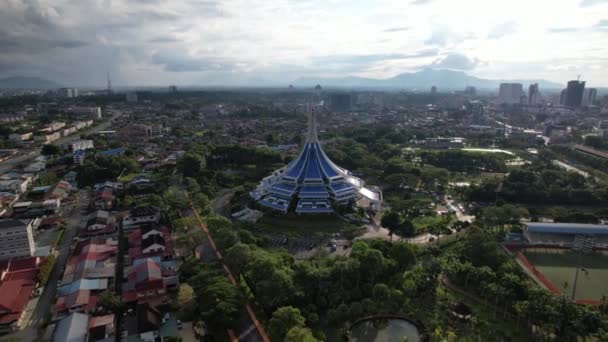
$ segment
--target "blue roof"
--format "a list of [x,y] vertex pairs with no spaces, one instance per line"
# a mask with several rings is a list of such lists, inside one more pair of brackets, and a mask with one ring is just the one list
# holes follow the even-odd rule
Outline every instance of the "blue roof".
[[309,148],[309,144],[307,144],[304,149],[304,150],[300,155],[297,160],[293,165],[288,171],[286,174],[287,177],[296,178],[298,178],[302,172],[308,153]]
[[347,183],[336,183],[338,184],[333,184],[329,186],[336,192],[348,190],[350,190],[353,188],[352,185],[351,185]]
[[330,164],[329,160],[327,159],[321,149],[318,145],[319,144],[315,144],[315,150],[318,155],[321,166],[322,169],[327,177],[331,178],[335,177],[339,175]]
[[533,222],[526,222],[527,229],[529,232],[542,233],[565,234],[573,234],[596,235],[608,235],[608,225],[585,224],[577,223],[555,223]]
[[321,174],[319,168],[317,157],[317,156],[313,149],[310,149],[308,154],[308,158],[307,167],[304,179],[321,179]]
[[59,287],[57,291],[59,296],[65,296],[80,290],[102,290],[107,289],[108,285],[107,279],[89,279],[83,278],[68,284]]
[[295,190],[296,186],[292,184],[284,183],[278,183],[273,185],[273,189],[277,189],[286,191],[291,192]]
[[110,156],[114,156],[124,154],[126,150],[125,148],[120,147],[118,148],[110,149],[108,150],[99,152],[100,155]]

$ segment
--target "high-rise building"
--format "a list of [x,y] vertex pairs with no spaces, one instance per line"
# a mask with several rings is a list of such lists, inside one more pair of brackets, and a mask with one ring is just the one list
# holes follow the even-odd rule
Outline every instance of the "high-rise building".
[[464,93],[466,96],[475,97],[476,95],[476,88],[473,86],[467,86],[464,91]]
[[565,105],[572,107],[579,107],[582,103],[584,90],[585,86],[585,81],[573,80],[567,83],[565,98]]
[[467,113],[471,115],[475,124],[479,124],[483,121],[484,111],[484,107],[482,102],[478,100],[474,100],[472,101],[467,101],[465,105],[465,106]]
[[501,83],[499,87],[499,92],[498,99],[499,103],[504,104],[517,104],[521,103],[523,95],[524,97],[523,87],[521,83]]
[[59,90],[58,88],[57,94],[59,97],[68,98],[73,98],[78,97],[78,89],[76,88],[60,88]]
[[110,76],[110,72],[108,72],[107,75],[107,94],[110,95],[113,93],[111,82]]
[[352,97],[350,93],[334,93],[330,95],[330,102],[331,110],[335,112],[347,112],[351,110],[352,102]]
[[596,100],[597,94],[597,90],[594,88],[585,88],[583,92],[582,105],[584,106],[588,106],[593,105]]
[[177,86],[173,85],[172,85],[170,86],[169,87],[169,92],[172,93],[177,93],[178,91],[178,90]]
[[537,105],[541,103],[542,98],[539,90],[539,86],[538,83],[534,83],[529,86],[528,95],[528,104],[531,105]]
[[436,86],[432,86],[430,92],[431,95],[436,95],[437,93],[437,88]]

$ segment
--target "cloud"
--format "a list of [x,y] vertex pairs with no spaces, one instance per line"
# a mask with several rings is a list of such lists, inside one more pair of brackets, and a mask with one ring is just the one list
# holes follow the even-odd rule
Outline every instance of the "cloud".
[[439,69],[469,70],[473,70],[474,69],[481,64],[481,61],[475,58],[470,58],[462,54],[453,53],[446,56],[436,59],[431,65],[431,67]]
[[608,20],[606,19],[602,20],[601,20],[594,25],[593,27],[597,29],[600,29],[604,30],[608,29]]
[[488,35],[488,39],[499,39],[507,35],[514,33],[516,30],[516,26],[517,26],[516,22],[512,21],[508,21],[503,23],[496,26],[490,31]]
[[570,33],[577,32],[582,30],[582,28],[572,27],[563,27],[559,28],[550,28],[549,27],[548,32],[553,33]]
[[181,42],[181,40],[175,37],[170,36],[166,35],[161,35],[163,36],[159,36],[148,39],[147,42],[152,43],[159,43],[163,44],[170,43],[176,43]]
[[163,53],[157,53],[152,56],[152,61],[154,64],[163,65],[165,70],[171,72],[195,72],[225,70],[235,66],[230,63],[224,62],[216,58],[199,57],[183,55],[171,55]]
[[391,33],[394,32],[398,32],[407,31],[411,29],[410,27],[394,27],[392,28],[384,29],[383,32]]
[[412,3],[412,4],[417,5],[422,5],[430,3],[435,0],[414,0]]
[[582,0],[580,4],[581,7],[587,7],[605,3],[608,3],[608,0]]
[[445,46],[462,43],[465,40],[473,37],[473,35],[469,33],[465,34],[455,32],[451,30],[444,28],[440,28],[433,30],[430,37],[423,42],[427,45]]
[[355,55],[338,55],[318,56],[312,58],[313,62],[322,64],[325,63],[360,64],[366,64],[379,62],[383,61],[394,60],[408,59],[433,56],[436,56],[439,51],[438,49],[424,49],[417,52],[409,54],[402,54],[398,53],[388,54],[377,54]]

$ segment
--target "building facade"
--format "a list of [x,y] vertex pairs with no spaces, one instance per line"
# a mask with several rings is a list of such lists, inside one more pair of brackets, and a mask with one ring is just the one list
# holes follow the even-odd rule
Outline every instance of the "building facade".
[[251,192],[251,196],[262,206],[284,213],[294,211],[299,214],[314,213],[330,213],[334,211],[335,206],[348,204],[364,197],[369,200],[372,205],[380,205],[382,198],[381,191],[367,189],[363,180],[352,175],[349,171],[338,166],[329,159],[323,150],[317,136],[316,114],[310,105],[308,132],[306,141],[298,157],[284,167],[275,171],[269,176],[263,179],[255,190]]
[[35,254],[35,244],[33,234],[34,225],[37,220],[26,220],[4,219],[0,221],[0,260],[21,257],[29,257]]
[[498,102],[501,104],[517,104],[521,103],[522,96],[524,96],[523,87],[521,83],[501,83],[499,87]]
[[565,97],[565,105],[572,107],[578,107],[582,105],[583,95],[585,87],[585,82],[583,81],[574,80],[568,82],[567,85]]

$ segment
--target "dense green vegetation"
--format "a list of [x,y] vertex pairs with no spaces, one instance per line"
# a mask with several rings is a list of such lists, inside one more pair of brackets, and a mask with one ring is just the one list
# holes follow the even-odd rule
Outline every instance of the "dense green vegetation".
[[129,173],[138,172],[141,168],[140,164],[132,158],[124,155],[118,156],[103,156],[99,155],[92,158],[86,158],[83,164],[77,167],[76,170],[79,174],[78,179],[80,186],[90,186],[96,183],[108,180],[114,180],[122,173],[128,174]]
[[537,204],[538,203],[558,205],[595,205],[608,202],[608,184],[598,182],[592,178],[586,178],[577,173],[557,169],[549,164],[538,164],[532,167],[512,170],[507,177],[502,180],[497,178],[484,180],[481,184],[472,187],[466,191],[466,199],[473,201],[494,201],[498,198],[508,202]]
[[513,157],[506,154],[500,153],[493,153],[477,152],[457,150],[441,150],[439,151],[421,151],[413,154],[410,158],[415,159],[419,159],[420,163],[424,165],[431,165],[437,167],[446,169],[452,172],[474,173],[485,172],[506,172],[507,168],[505,161]]
[[576,305],[565,297],[556,297],[545,290],[537,288],[512,260],[501,250],[494,237],[478,228],[471,228],[465,241],[456,245],[445,257],[444,271],[450,281],[474,293],[486,302],[494,305],[496,311],[500,311],[503,316],[515,317],[520,324],[524,323],[529,330],[533,326],[540,328],[538,334],[544,338],[559,336],[560,341],[575,341],[580,337],[585,338],[593,336],[602,340],[608,338],[608,317],[602,317],[601,313],[588,307]]

